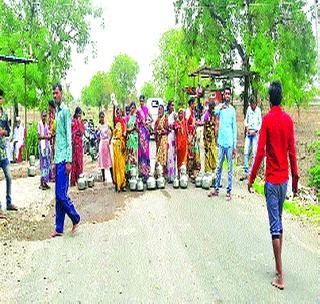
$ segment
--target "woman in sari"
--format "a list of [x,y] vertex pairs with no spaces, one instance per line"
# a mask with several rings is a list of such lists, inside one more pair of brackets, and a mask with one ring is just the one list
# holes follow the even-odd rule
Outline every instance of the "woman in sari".
[[144,99],[145,99],[142,94],[139,99],[140,101],[140,107],[137,112],[137,120],[139,135],[138,161],[139,163],[139,172],[145,182],[149,176],[150,170],[150,157],[149,153],[150,131],[150,127],[153,120],[149,113],[147,106],[145,106]]
[[178,118],[175,124],[176,138],[176,143],[177,163],[177,168],[179,173],[182,165],[186,165],[187,163],[187,143],[188,139],[187,134],[187,126],[185,118],[183,109],[179,109],[178,114]]
[[160,164],[163,168],[163,170],[165,177],[167,174],[167,161],[168,129],[168,123],[167,118],[164,112],[164,106],[160,104],[159,108],[158,117],[155,123],[155,130],[154,130],[156,145],[156,166]]
[[188,160],[187,165],[188,173],[191,179],[194,179],[197,171],[201,170],[200,155],[199,144],[197,140],[196,129],[196,121],[194,113],[195,106],[196,106],[194,97],[189,100],[189,110],[188,108],[186,112],[186,116],[188,135]]
[[125,146],[125,139],[123,127],[121,124],[121,122],[117,122],[113,131],[113,180],[115,184],[115,187],[116,191],[120,192],[121,191],[125,191],[126,184],[125,169],[126,165]]
[[110,149],[110,144],[112,135],[109,127],[105,122],[105,116],[104,112],[101,111],[99,114],[99,124],[97,133],[97,137],[99,140],[99,156],[98,161],[99,167],[101,170],[103,183],[104,182],[106,181],[105,174],[105,170],[108,169],[110,170],[111,178],[113,179],[112,161]]
[[205,153],[205,172],[212,173],[214,173],[216,168],[217,162],[216,136],[216,119],[214,113],[214,103],[210,101],[209,106],[209,107],[204,116],[204,134],[203,134]]
[[129,170],[133,167],[138,167],[138,150],[139,140],[137,128],[137,121],[136,106],[134,102],[130,104],[130,112],[128,116],[127,128],[126,131],[127,135],[126,144],[126,172],[128,176]]
[[38,132],[39,146],[40,166],[41,176],[39,189],[46,190],[51,188],[48,184],[51,174],[51,169],[52,171],[51,164],[50,146],[49,142],[50,138],[48,124],[46,123],[47,117],[47,113],[43,110],[41,117],[41,119],[38,124]]
[[74,115],[71,123],[72,145],[72,160],[71,179],[70,183],[71,187],[76,185],[77,181],[79,177],[83,172],[83,136],[85,132],[84,124],[83,123],[81,119],[81,116],[82,112],[80,107],[76,107]]
[[174,179],[176,175],[176,141],[175,128],[176,114],[174,110],[174,103],[173,101],[169,101],[168,106],[168,158],[167,163],[168,181],[169,183],[173,182]]

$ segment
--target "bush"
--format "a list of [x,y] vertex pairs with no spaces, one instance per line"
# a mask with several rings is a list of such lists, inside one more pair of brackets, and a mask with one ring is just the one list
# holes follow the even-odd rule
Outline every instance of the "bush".
[[38,144],[39,146],[38,135],[38,129],[37,122],[33,122],[32,124],[27,130],[26,142],[27,152],[28,157],[30,157],[30,155],[34,155],[37,158],[39,158],[39,151]]
[[[315,164],[311,167],[309,172],[310,174],[310,179],[309,177],[310,185],[316,187],[319,192],[320,188],[320,140],[318,140],[311,145],[310,148],[315,154],[315,158],[316,158]],[[317,134],[319,138],[320,136],[320,131]]]

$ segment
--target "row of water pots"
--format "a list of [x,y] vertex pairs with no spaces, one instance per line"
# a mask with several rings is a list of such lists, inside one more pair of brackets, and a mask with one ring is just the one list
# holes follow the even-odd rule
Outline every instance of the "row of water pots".
[[[157,178],[156,178],[152,175],[149,176],[146,182],[146,187],[148,190],[163,189],[165,188],[166,182],[166,181],[163,175],[163,168],[161,165],[157,165],[156,170],[156,174]],[[136,167],[134,167],[130,169],[129,189],[132,191],[144,191],[144,184],[142,178],[138,178],[138,171]],[[177,176],[173,182],[173,187],[176,188],[181,188],[186,189],[188,186],[188,179],[186,166],[182,166],[181,169],[181,173],[180,180]]]
[[198,188],[202,188],[207,190],[211,188],[213,184],[214,179],[214,175],[212,173],[208,173],[200,172],[196,178],[195,179],[195,186]]
[[91,174],[89,176],[85,176],[87,175],[83,173],[82,175],[81,173],[78,179],[77,185],[79,190],[84,190],[88,188],[93,188],[95,183],[95,176]]

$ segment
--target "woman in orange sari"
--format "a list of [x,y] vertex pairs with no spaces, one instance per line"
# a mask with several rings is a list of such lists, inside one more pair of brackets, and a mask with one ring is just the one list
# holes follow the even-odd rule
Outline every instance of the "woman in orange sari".
[[116,191],[120,192],[121,191],[125,191],[126,184],[125,169],[126,165],[125,144],[125,131],[120,121],[118,122],[117,122],[113,131],[113,135],[112,139],[113,145],[113,179],[115,186]]
[[175,124],[176,135],[176,139],[177,167],[179,173],[182,165],[186,165],[187,163],[187,135],[188,137],[187,130],[187,126],[185,118],[183,109],[179,109],[178,116],[178,118]]
[[113,105],[113,126],[114,126],[112,142],[113,148],[113,179],[115,186],[116,191],[120,192],[126,190],[126,178],[125,174],[126,160],[126,122],[123,116],[121,109],[115,105]]

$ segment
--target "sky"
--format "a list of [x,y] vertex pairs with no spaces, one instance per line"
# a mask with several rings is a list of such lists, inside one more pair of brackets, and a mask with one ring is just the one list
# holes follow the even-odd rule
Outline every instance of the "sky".
[[81,95],[81,91],[84,86],[88,85],[93,75],[99,71],[108,71],[113,61],[114,57],[120,53],[125,53],[138,62],[140,70],[137,80],[137,88],[139,91],[144,82],[152,80],[152,73],[151,62],[155,58],[158,51],[158,46],[159,40],[162,34],[169,29],[175,27],[175,17],[174,13],[173,0],[93,0],[94,5],[102,8],[105,25],[102,29],[97,21],[92,24],[91,39],[97,42],[97,55],[94,60],[89,54],[89,60],[87,64],[85,62],[85,55],[79,55],[74,51],[72,57],[72,67],[67,76],[66,82],[70,85],[71,94],[78,99]]
[[[88,63],[85,63],[85,56],[89,54],[79,55],[73,50],[72,61],[72,67],[67,76],[66,82],[70,85],[71,94],[78,100],[81,95],[81,91],[84,86],[88,85],[93,75],[99,71],[108,71],[112,63],[115,56],[121,53],[125,53],[138,62],[140,70],[137,80],[137,84],[138,94],[144,82],[152,80],[152,70],[151,63],[158,53],[158,46],[159,40],[162,34],[169,29],[175,27],[175,17],[174,13],[173,0],[93,0],[94,5],[102,8],[105,27],[101,28],[98,22],[92,22],[91,38],[96,42],[97,54],[95,60],[90,53]],[[309,5],[313,4],[315,0],[308,0]]]

